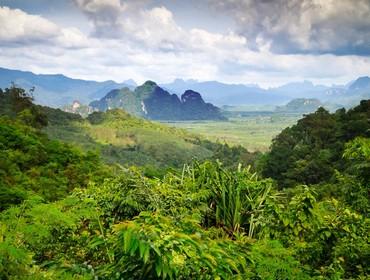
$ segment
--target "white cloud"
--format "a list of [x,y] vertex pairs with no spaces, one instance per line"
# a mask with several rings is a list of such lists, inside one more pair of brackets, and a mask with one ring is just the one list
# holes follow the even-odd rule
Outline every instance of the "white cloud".
[[283,0],[271,1],[249,0],[209,0],[210,3],[220,11],[228,13],[234,18],[239,28],[239,32],[248,38],[250,46],[258,49],[260,44],[270,46],[272,51],[279,53],[316,53],[351,54],[370,55],[370,0],[364,0],[303,0]]
[[[265,87],[296,80],[310,79],[317,83],[343,83],[361,75],[369,75],[370,57],[361,56],[346,56],[299,54],[292,55],[272,53],[270,47],[272,43],[262,36],[257,39],[257,50],[248,49],[250,42],[245,36],[231,31],[225,34],[217,33],[197,28],[188,30],[177,24],[174,13],[163,6],[147,8],[144,1],[124,2],[109,0],[76,0],[79,7],[93,24],[94,30],[92,34],[85,34],[76,28],[58,26],[45,18],[28,14],[22,11],[7,8],[7,16],[0,16],[0,21],[10,22],[9,17],[18,18],[19,22],[24,22],[22,32],[13,30],[12,25],[7,25],[5,29],[18,35],[15,38],[4,40],[6,32],[0,29],[0,66],[33,71],[40,73],[62,73],[76,78],[103,80],[113,79],[119,82],[131,78],[140,82],[150,79],[159,82],[167,82],[177,78],[205,80],[216,80],[237,83],[258,83]],[[37,34],[30,23],[36,20],[42,22],[37,27],[45,32],[34,40],[27,39]],[[287,23],[281,24],[276,27],[267,21],[265,25],[275,32],[281,32]],[[310,44],[303,35],[300,44]],[[292,27],[291,33],[298,32]],[[16,45],[12,42],[23,42]],[[47,28],[41,26],[52,26]]]
[[75,48],[86,47],[88,44],[88,40],[86,36],[76,28],[62,28],[47,19],[37,15],[30,15],[19,9],[11,9],[7,7],[0,7],[0,45],[8,45],[15,47],[25,44],[29,45],[36,44],[54,44],[69,48]]
[[43,41],[47,41],[52,39],[57,36],[60,31],[58,27],[53,23],[39,16],[34,15],[30,15],[18,9],[11,9],[7,7],[0,7],[0,43],[19,43],[26,42]]
[[79,6],[84,9],[85,12],[93,14],[102,13],[106,12],[107,13],[111,13],[112,11],[120,13],[119,12],[119,10],[123,9],[124,10],[125,5],[120,3],[120,0],[75,0],[78,6]]
[[73,28],[64,28],[60,29],[60,33],[55,43],[59,45],[57,46],[68,48],[84,48],[88,47],[91,43],[92,40],[86,37],[79,29],[75,28],[71,27]]

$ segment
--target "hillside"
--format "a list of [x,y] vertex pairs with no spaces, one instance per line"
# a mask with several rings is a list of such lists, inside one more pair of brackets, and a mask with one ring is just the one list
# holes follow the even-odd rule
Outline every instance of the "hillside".
[[154,120],[220,120],[225,119],[218,108],[209,103],[205,103],[203,99],[199,93],[189,90],[185,91],[181,96],[181,100],[176,94],[171,94],[160,87],[155,83],[151,81],[147,81],[142,85],[138,87],[133,91],[126,87],[119,90],[117,89],[111,91],[99,101],[90,102],[90,106],[104,112],[109,109],[120,108],[136,116]]
[[365,90],[370,90],[370,78],[366,76],[362,77],[360,77],[357,79],[352,83],[351,84],[348,89],[352,91]]
[[104,112],[96,112],[92,114],[85,120],[69,123],[65,125],[50,125],[45,130],[52,139],[56,139],[75,144],[85,149],[98,149],[105,160],[109,163],[117,163],[128,165],[151,166],[155,168],[178,167],[196,157],[200,160],[211,157],[213,153],[209,150],[200,146],[198,137],[188,135],[185,131],[173,129],[162,125],[136,118],[119,109],[115,109]]
[[[53,121],[44,129],[51,139],[56,139],[76,145],[85,150],[97,150],[107,163],[118,163],[127,166],[134,165],[144,167],[147,172],[155,172],[169,168],[179,168],[195,159],[201,160],[210,159],[219,159],[225,162],[225,166],[236,166],[237,162],[250,163],[256,157],[258,153],[250,153],[244,148],[240,146],[230,147],[225,144],[211,142],[184,130],[171,127],[132,116],[121,109],[113,109],[106,112],[94,112],[86,119],[79,119],[69,120],[70,116],[77,115],[58,112],[57,122]],[[56,119],[54,109],[49,109],[48,115],[51,120]],[[63,122],[58,121],[64,118],[68,119]]]
[[[280,185],[285,187],[292,186],[299,184],[321,184],[333,180],[338,172],[351,167],[344,164],[342,156],[348,142],[352,141],[357,137],[362,137],[368,139],[370,136],[370,100],[363,100],[359,105],[347,111],[342,108],[331,114],[322,107],[313,113],[306,115],[294,125],[283,130],[273,141],[271,147],[271,151],[266,159],[265,166],[263,171],[264,175],[275,179]],[[369,166],[364,165],[362,168],[368,170]],[[364,149],[369,149],[369,145]]]
[[292,100],[285,105],[283,106],[277,106],[275,111],[277,112],[296,113],[310,113],[315,111],[320,107],[324,105],[317,99],[298,98]]
[[15,88],[10,88],[0,95],[0,116],[5,115],[14,118],[18,116],[19,112],[25,109],[29,110],[35,114],[30,121],[38,120],[43,121],[42,130],[52,139],[76,145],[86,151],[94,151],[100,154],[106,163],[117,163],[127,166],[135,165],[144,167],[148,171],[156,172],[161,169],[172,168],[179,168],[195,159],[201,160],[213,158],[220,158],[230,166],[236,165],[238,161],[248,162],[256,156],[240,146],[230,148],[226,145],[207,141],[196,135],[191,134],[183,130],[135,117],[120,109],[109,110],[105,112],[94,112],[84,119],[79,115],[65,112],[59,109],[33,105],[32,100],[24,90]]

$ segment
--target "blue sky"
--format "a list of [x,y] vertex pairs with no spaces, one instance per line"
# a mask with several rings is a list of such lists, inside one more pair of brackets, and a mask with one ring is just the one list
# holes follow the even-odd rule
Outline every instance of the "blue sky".
[[204,80],[217,80],[230,83],[257,83],[264,87],[274,86],[293,81],[310,80],[317,84],[342,84],[359,76],[370,75],[370,0],[203,0],[173,1],[128,0],[0,0],[0,66],[33,71],[37,73],[60,73],[77,78],[103,80],[110,79],[121,81],[131,78],[139,82],[149,79],[162,83],[171,81],[176,78]]

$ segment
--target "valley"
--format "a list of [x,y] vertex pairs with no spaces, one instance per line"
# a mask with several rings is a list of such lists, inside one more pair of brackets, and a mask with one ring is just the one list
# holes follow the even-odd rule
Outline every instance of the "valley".
[[165,124],[175,127],[184,129],[192,133],[201,135],[207,139],[213,141],[217,141],[221,143],[226,143],[230,145],[240,145],[244,147],[249,151],[257,151],[264,152],[268,151],[273,138],[279,134],[283,129],[296,123],[298,119],[303,116],[300,114],[282,114],[271,112],[260,113],[259,111],[247,113],[243,116],[234,116],[229,118],[228,121],[194,121],[162,122]]
[[119,108],[89,114],[86,118],[57,109],[34,104],[31,94],[15,86],[0,91],[0,184],[0,278],[23,279],[25,275],[35,279],[193,279],[230,279],[236,277],[242,279],[317,279],[315,275],[331,276],[338,275],[342,278],[367,277],[369,273],[368,266],[369,199],[367,195],[369,180],[369,132],[370,100],[364,100],[351,110],[342,109],[332,113],[320,107],[314,113],[304,114],[263,111],[241,111],[231,107],[225,113],[229,121],[173,122],[160,123],[134,116]]
[[210,0],[196,1],[150,0],[0,0],[0,280],[356,280],[370,280],[370,0],[325,1],[321,0]]

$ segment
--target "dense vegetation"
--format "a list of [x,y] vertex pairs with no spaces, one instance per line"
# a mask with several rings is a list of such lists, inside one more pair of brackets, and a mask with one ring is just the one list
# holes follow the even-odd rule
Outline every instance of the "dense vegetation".
[[[109,176],[109,168],[102,163],[98,155],[92,152],[84,152],[73,146],[57,141],[50,140],[40,129],[46,125],[46,115],[33,105],[31,98],[21,89],[14,88],[5,92],[0,91],[0,101],[4,113],[0,120],[0,210],[4,210],[13,204],[18,204],[29,197],[30,193],[36,193],[46,200],[56,200],[65,196],[76,187],[86,187],[93,178],[103,178]],[[5,110],[5,104],[10,104],[14,106],[7,106],[8,111]]]
[[50,119],[50,125],[44,129],[50,138],[64,141],[81,147],[86,150],[97,150],[107,163],[118,163],[125,166],[135,165],[144,167],[150,173],[159,175],[169,168],[182,168],[184,163],[189,163],[193,160],[216,159],[222,160],[228,166],[237,166],[238,162],[245,164],[250,163],[257,157],[259,153],[250,153],[241,146],[230,147],[226,144],[219,142],[211,142],[184,130],[170,127],[135,117],[120,109],[113,109],[106,112],[94,112],[86,119],[82,119],[73,114],[67,114],[58,110],[43,108],[43,110]]
[[271,152],[267,155],[266,164],[264,171],[265,176],[274,178],[283,187],[294,186],[298,184],[315,184],[324,183],[332,181],[336,170],[343,171],[352,167],[350,163],[343,160],[343,153],[348,142],[353,140],[357,137],[370,138],[370,100],[364,101],[356,107],[347,111],[341,109],[332,114],[320,107],[315,113],[310,114],[299,120],[297,124],[283,130],[274,140],[271,148]]
[[[37,109],[9,110],[6,117],[2,117],[0,143],[7,153],[20,155],[7,162],[8,156],[1,158],[1,172],[16,160],[16,175],[34,181],[34,185],[24,181],[9,182],[3,189],[8,192],[22,185],[29,193],[19,201],[8,201],[7,207],[0,212],[0,279],[366,279],[370,276],[369,219],[369,193],[370,142],[367,135],[354,133],[342,146],[336,165],[344,168],[334,170],[335,179],[322,178],[321,184],[301,185],[298,177],[296,186],[289,181],[289,188],[283,185],[284,181],[260,177],[250,167],[225,165],[218,161],[191,162],[179,170],[170,170],[161,178],[146,176],[140,168],[134,167],[114,169],[106,165],[97,157],[57,141],[51,141],[40,130],[46,124],[37,122],[41,113]],[[90,124],[108,126],[117,124],[117,116],[123,111],[113,111],[109,114],[92,114],[89,119]],[[54,165],[47,170],[42,160],[33,164],[38,173],[34,178],[29,170],[29,160],[34,158],[34,149],[41,151]],[[311,119],[318,114],[322,117],[315,127],[324,129],[333,116],[320,110],[316,114],[305,117]],[[21,101],[30,100],[23,91],[12,88],[1,94],[7,98],[12,94]],[[350,112],[356,112],[356,121],[368,121],[367,115],[361,114],[364,103]],[[68,169],[71,161],[81,181],[67,175],[64,171]],[[275,147],[257,166],[267,167],[273,155]],[[66,188],[52,184],[61,178],[72,186]],[[316,130],[306,130],[306,138],[317,137]],[[41,184],[41,177],[48,179],[50,183]],[[0,177],[2,185],[10,175]],[[71,122],[67,114],[62,122]],[[66,156],[73,161],[59,160]],[[59,149],[47,147],[55,144]],[[353,131],[353,125],[345,127]],[[56,197],[43,196],[47,193]],[[41,173],[48,170],[51,174]]]

